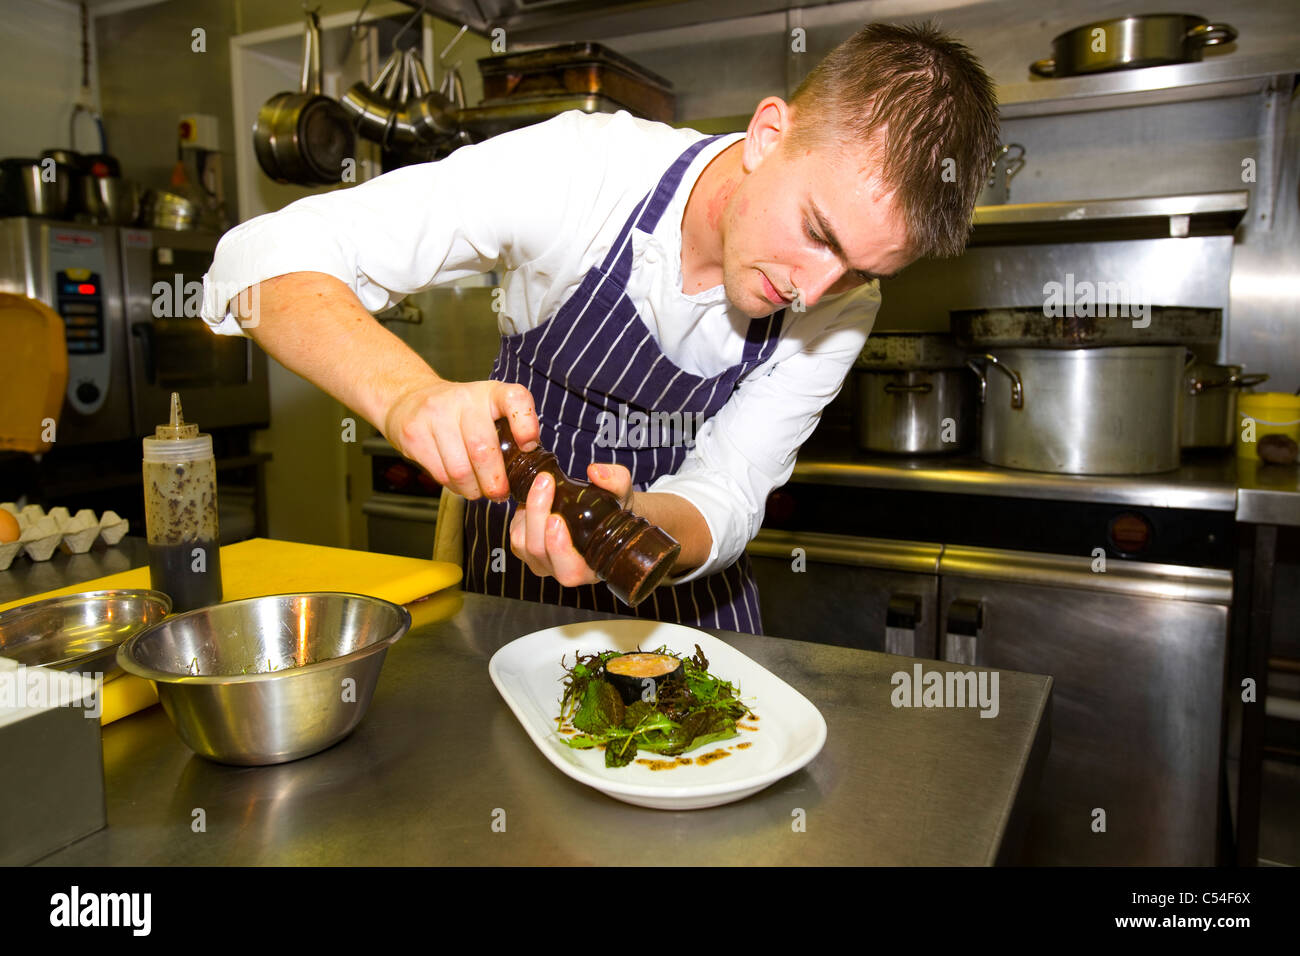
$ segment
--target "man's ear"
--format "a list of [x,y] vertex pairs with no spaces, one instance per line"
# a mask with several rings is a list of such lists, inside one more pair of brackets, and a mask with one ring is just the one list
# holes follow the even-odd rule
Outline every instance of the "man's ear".
[[792,109],[786,102],[778,97],[767,97],[758,104],[748,127],[742,160],[745,172],[752,172],[764,159],[781,146],[791,129]]

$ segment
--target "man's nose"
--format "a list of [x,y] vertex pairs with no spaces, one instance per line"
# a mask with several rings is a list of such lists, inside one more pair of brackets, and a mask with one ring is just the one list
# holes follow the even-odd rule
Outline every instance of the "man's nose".
[[843,276],[845,272],[843,265],[835,258],[810,264],[803,271],[802,282],[798,283],[804,305],[810,307],[816,304]]

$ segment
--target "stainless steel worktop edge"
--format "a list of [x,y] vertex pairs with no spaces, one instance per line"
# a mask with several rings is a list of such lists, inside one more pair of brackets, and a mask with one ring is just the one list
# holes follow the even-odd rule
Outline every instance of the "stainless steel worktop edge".
[[819,449],[797,460],[790,480],[796,481],[897,490],[1119,504],[1138,506],[1232,512],[1240,523],[1300,526],[1300,465],[1272,465],[1231,455],[1200,458],[1186,456],[1179,469],[1161,474],[1124,476],[1082,476],[1021,471],[990,466],[971,456],[956,458],[898,458],[847,451]]
[[1084,476],[1018,471],[990,466],[969,457],[954,459],[888,458],[881,456],[852,455],[836,456],[814,455],[797,461],[791,480],[887,489],[1105,503],[1232,512],[1237,508],[1237,490],[1231,463],[1215,462],[1185,464],[1175,472],[1142,476]]

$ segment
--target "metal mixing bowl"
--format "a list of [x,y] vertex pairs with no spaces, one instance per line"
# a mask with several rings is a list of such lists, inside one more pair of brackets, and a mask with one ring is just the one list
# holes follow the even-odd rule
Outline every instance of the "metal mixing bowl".
[[339,741],[354,729],[368,709],[388,648],[410,628],[410,616],[404,607],[369,596],[336,591],[275,595],[228,602],[179,614],[132,637],[118,650],[118,661],[127,672],[156,682],[160,702],[184,742],[197,753],[225,764],[254,765],[282,763],[316,753]]
[[28,666],[40,665],[85,674],[102,673],[106,682],[123,673],[116,656],[119,646],[133,635],[165,618],[173,606],[167,594],[151,590],[118,589],[64,595],[15,607],[0,613],[0,655]]

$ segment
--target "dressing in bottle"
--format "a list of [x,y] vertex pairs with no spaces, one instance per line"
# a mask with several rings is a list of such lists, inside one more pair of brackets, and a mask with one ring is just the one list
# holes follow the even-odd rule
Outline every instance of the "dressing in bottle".
[[220,603],[223,595],[220,562],[215,461],[211,435],[199,433],[198,424],[184,423],[179,394],[172,392],[170,423],[157,426],[154,438],[143,438],[143,470],[146,525],[152,588],[166,593],[172,600],[174,613]]

